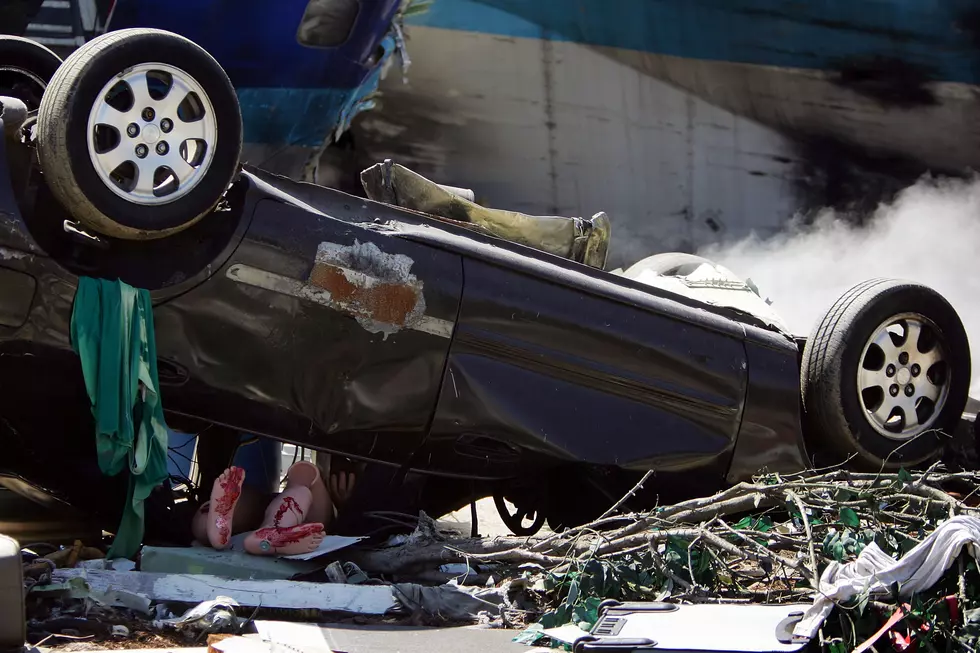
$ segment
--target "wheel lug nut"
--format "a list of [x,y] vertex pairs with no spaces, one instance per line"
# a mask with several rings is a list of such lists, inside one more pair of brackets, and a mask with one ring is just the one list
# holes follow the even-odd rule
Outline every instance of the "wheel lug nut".
[[905,388],[905,395],[909,397],[913,396],[915,392],[915,388],[912,384],[908,384]]
[[164,133],[168,133],[173,129],[173,123],[169,118],[165,118],[160,121],[160,128]]
[[896,373],[896,368],[894,365],[890,364],[886,367],[886,375],[889,377],[893,377]]
[[156,146],[156,152],[160,155],[164,155],[168,153],[169,147],[166,141],[160,141]]
[[906,352],[902,352],[899,357],[899,360],[900,364],[904,365],[908,363],[909,358],[909,354]]
[[144,144],[140,144],[136,146],[135,151],[136,156],[141,159],[146,157],[148,154],[148,147]]
[[141,115],[144,121],[149,122],[153,120],[155,116],[155,113],[153,109],[148,107],[143,110]]
[[889,391],[890,393],[893,397],[898,395],[899,393],[899,386],[895,384],[894,384],[890,386]]
[[921,370],[920,366],[917,364],[913,364],[910,369],[910,371],[913,377],[917,377],[920,374]]
[[130,137],[134,137],[138,136],[140,131],[139,126],[135,123],[130,123],[127,128],[127,133]]

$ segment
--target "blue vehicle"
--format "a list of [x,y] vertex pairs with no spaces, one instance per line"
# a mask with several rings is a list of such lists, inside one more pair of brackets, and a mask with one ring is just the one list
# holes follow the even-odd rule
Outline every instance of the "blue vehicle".
[[[299,157],[310,162],[307,171],[311,175],[322,151],[341,137],[355,115],[373,106],[372,96],[387,65],[402,46],[400,27],[403,13],[413,5],[403,0],[193,0],[31,0],[13,3],[7,16],[0,14],[0,33],[22,35],[49,47],[63,55],[101,33],[135,27],[150,27],[171,31],[192,40],[211,53],[224,68],[237,91],[243,117],[246,159],[274,167],[283,154],[295,164]],[[19,5],[20,16],[12,15]]]

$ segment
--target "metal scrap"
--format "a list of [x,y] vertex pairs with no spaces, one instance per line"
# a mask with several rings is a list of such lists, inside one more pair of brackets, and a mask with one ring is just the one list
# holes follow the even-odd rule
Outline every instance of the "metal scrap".
[[178,630],[189,630],[199,633],[214,633],[230,627],[239,627],[244,620],[236,616],[235,608],[239,605],[234,599],[226,596],[219,596],[215,599],[203,602],[192,608],[180,617],[164,621],[163,623],[174,627]]

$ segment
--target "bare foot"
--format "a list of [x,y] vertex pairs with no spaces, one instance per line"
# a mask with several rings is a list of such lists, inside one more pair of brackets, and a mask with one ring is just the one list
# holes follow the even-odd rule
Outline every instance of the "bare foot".
[[248,552],[257,555],[292,555],[312,552],[320,545],[324,537],[324,528],[322,524],[316,523],[308,523],[286,528],[266,528],[255,531],[247,536],[245,543],[245,547]]
[[213,486],[209,504],[207,520],[207,533],[209,542],[213,548],[220,550],[228,546],[232,530],[232,523],[234,511],[240,496],[245,474],[244,469],[237,467],[230,467],[216,480]]

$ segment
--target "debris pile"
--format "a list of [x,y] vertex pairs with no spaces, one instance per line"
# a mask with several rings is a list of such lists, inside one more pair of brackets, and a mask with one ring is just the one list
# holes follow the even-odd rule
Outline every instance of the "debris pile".
[[[207,576],[100,568],[101,560],[82,561],[86,553],[77,546],[62,558],[79,560],[81,569],[54,569],[52,562],[30,562],[28,605],[33,610],[35,634],[54,633],[52,619],[83,617],[100,622],[100,635],[124,636],[133,626],[118,615],[154,620],[161,632],[239,632],[254,615],[254,606],[302,608],[289,597],[304,597],[305,607],[356,612],[361,604],[375,606],[364,614],[428,624],[474,622],[493,627],[527,629],[516,640],[527,644],[548,641],[541,631],[569,625],[588,631],[598,620],[602,601],[667,601],[676,603],[793,604],[807,612],[799,626],[831,653],[890,646],[899,651],[975,650],[980,641],[980,508],[980,472],[949,473],[937,466],[923,473],[872,474],[835,471],[788,476],[766,475],[710,496],[634,514],[615,514],[630,495],[596,521],[542,537],[465,538],[443,532],[423,513],[413,535],[392,537],[382,545],[361,543],[317,560],[325,584],[283,579],[221,580],[224,596],[179,618],[161,613],[161,601],[213,598]],[[51,608],[51,596],[83,600],[72,608]]]
[[[534,622],[534,630],[572,623],[587,629],[595,623],[602,600],[738,603],[813,603],[815,586],[822,589],[863,552],[881,554],[884,564],[901,559],[953,517],[978,513],[972,504],[980,489],[980,473],[947,473],[936,467],[920,474],[853,473],[841,471],[792,476],[763,476],[716,494],[639,514],[607,515],[597,521],[543,538],[510,538],[416,542],[414,546],[357,553],[353,558],[366,572],[405,573],[436,563],[465,562],[471,566],[498,564],[489,582],[507,583],[511,592],[520,587],[537,610],[503,612],[502,625],[517,626]],[[882,594],[867,583],[846,600],[835,601],[836,609],[819,630],[820,643],[833,652],[851,651],[874,635],[888,636],[901,651],[920,643],[930,650],[960,645],[974,651],[980,631],[980,571],[973,555],[978,543],[966,538],[934,584],[909,597],[898,582]],[[966,525],[980,535],[979,520]],[[537,639],[532,629],[525,641]]]

